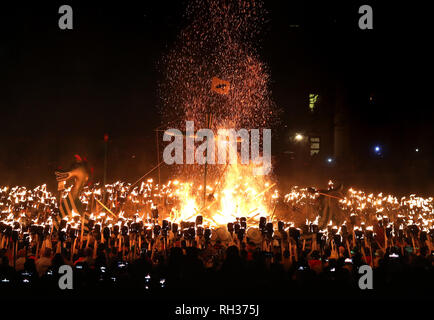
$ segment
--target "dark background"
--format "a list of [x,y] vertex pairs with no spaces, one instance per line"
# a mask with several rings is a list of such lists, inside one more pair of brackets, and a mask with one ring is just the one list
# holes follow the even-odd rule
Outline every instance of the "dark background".
[[[272,81],[271,88],[274,100],[284,111],[281,123],[273,132],[273,152],[276,174],[282,184],[326,184],[329,178],[375,191],[432,194],[434,190],[433,175],[433,114],[430,93],[430,50],[431,28],[427,9],[413,4],[337,1],[265,1],[269,20],[264,31],[264,41],[260,44],[259,53],[270,68]],[[0,128],[0,185],[21,184],[32,186],[46,182],[54,185],[54,169],[68,166],[76,153],[86,157],[95,169],[93,180],[101,180],[104,154],[103,135],[109,133],[109,153],[108,180],[134,181],[156,164],[155,128],[161,124],[159,113],[158,81],[162,80],[158,63],[165,51],[171,46],[183,23],[182,16],[186,1],[171,0],[154,2],[107,2],[50,1],[0,5],[0,106],[2,124]],[[339,99],[343,99],[347,115],[349,148],[348,155],[331,166],[325,165],[325,153],[314,162],[302,157],[288,157],[288,151],[295,151],[289,137],[309,123],[307,96],[312,92],[320,93],[323,119],[330,117],[331,107]],[[363,4],[372,5],[374,13],[374,30],[358,30],[358,7]],[[64,4],[70,4],[74,11],[74,30],[58,29],[58,7]],[[382,146],[382,156],[373,154],[372,147],[378,144]]]

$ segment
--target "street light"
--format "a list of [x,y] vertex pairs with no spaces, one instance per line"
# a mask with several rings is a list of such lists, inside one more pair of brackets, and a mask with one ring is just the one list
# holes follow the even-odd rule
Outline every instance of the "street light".
[[294,137],[296,141],[301,141],[305,138],[304,137],[302,134],[298,133],[296,133],[295,137]]
[[377,156],[381,156],[382,154],[382,147],[379,145],[375,145],[374,148],[374,152]]

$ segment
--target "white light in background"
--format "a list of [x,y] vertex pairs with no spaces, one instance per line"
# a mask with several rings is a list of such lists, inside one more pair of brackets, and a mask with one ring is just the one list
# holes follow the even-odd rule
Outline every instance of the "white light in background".
[[301,141],[305,138],[304,137],[302,134],[298,133],[297,133],[294,138],[295,138],[296,141]]

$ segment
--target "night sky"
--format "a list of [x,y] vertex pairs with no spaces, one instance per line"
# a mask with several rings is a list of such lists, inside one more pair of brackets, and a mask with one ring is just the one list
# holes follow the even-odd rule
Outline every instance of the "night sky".
[[[158,81],[162,81],[160,61],[182,27],[185,1],[172,0],[155,2],[79,2],[35,1],[28,4],[1,5],[0,78],[1,133],[0,184],[23,184],[34,185],[54,180],[53,171],[59,167],[68,167],[75,153],[85,156],[95,169],[95,180],[101,177],[103,158],[103,134],[110,134],[109,179],[134,180],[156,164],[154,129],[161,124],[159,113]],[[265,27],[263,42],[258,44],[261,57],[269,66],[272,80],[271,87],[274,102],[284,110],[280,127],[275,128],[276,143],[272,147],[275,156],[290,148],[287,137],[303,125],[308,109],[307,94],[316,91],[326,98],[334,96],[337,85],[345,97],[351,131],[351,156],[348,160],[355,171],[370,176],[387,171],[388,185],[394,185],[399,181],[409,184],[409,191],[432,192],[433,124],[434,118],[428,85],[432,82],[428,68],[431,33],[427,10],[410,4],[381,5],[375,2],[339,2],[281,1],[266,1],[269,22]],[[374,11],[374,30],[358,30],[358,7],[363,4],[371,4]],[[58,25],[58,7],[63,4],[70,4],[74,11],[74,30],[59,30]],[[385,152],[380,164],[369,152],[371,146],[380,143]],[[379,185],[355,178],[363,185],[375,188]],[[417,155],[414,151],[416,146],[421,150]]]

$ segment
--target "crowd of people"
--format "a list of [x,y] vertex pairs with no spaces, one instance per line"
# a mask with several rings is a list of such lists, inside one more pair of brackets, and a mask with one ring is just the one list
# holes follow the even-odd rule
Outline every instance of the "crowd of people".
[[[165,244],[163,238],[125,250],[117,246],[115,241],[98,242],[89,237],[72,255],[70,247],[47,242],[39,251],[34,247],[19,247],[14,258],[12,249],[5,248],[0,250],[0,290],[3,295],[67,294],[59,288],[59,281],[62,276],[58,269],[64,265],[71,265],[73,272],[73,289],[69,291],[86,295],[149,295],[154,297],[195,296],[225,296],[238,295],[260,297],[330,297],[354,295],[432,297],[434,252],[424,243],[418,240],[416,244],[409,239],[394,239],[386,246],[378,241],[369,242],[360,240],[338,241],[323,242],[314,238],[310,243],[301,237],[297,239],[290,238],[285,241],[274,237],[260,242],[248,237],[240,240],[235,237],[224,240],[202,241],[180,239]],[[362,265],[369,265],[373,271],[373,280],[366,290],[362,290],[359,283],[363,274],[358,271]]]
[[[373,296],[432,297],[434,246],[433,199],[412,196],[399,199],[392,196],[374,195],[350,189],[345,197],[335,193],[333,188],[327,191],[294,188],[284,198],[286,216],[280,215],[244,217],[237,218],[225,225],[209,225],[209,215],[198,214],[185,221],[179,221],[167,213],[160,215],[156,204],[164,202],[163,208],[169,204],[153,194],[158,188],[148,181],[129,196],[125,195],[127,188],[122,184],[108,185],[105,199],[98,188],[84,190],[82,195],[88,219],[73,211],[57,223],[53,223],[58,212],[57,199],[42,186],[29,191],[25,188],[0,188],[0,292],[3,296],[52,294],[56,296],[73,293],[95,296],[138,296],[147,295],[151,297],[209,296],[298,297]],[[59,284],[64,274],[60,270],[62,266],[70,266],[72,271],[72,289],[61,289]],[[362,278],[369,270],[373,271],[372,278]],[[163,194],[171,194],[169,186]],[[372,268],[367,271],[364,264]],[[284,219],[294,219],[292,223]]]

